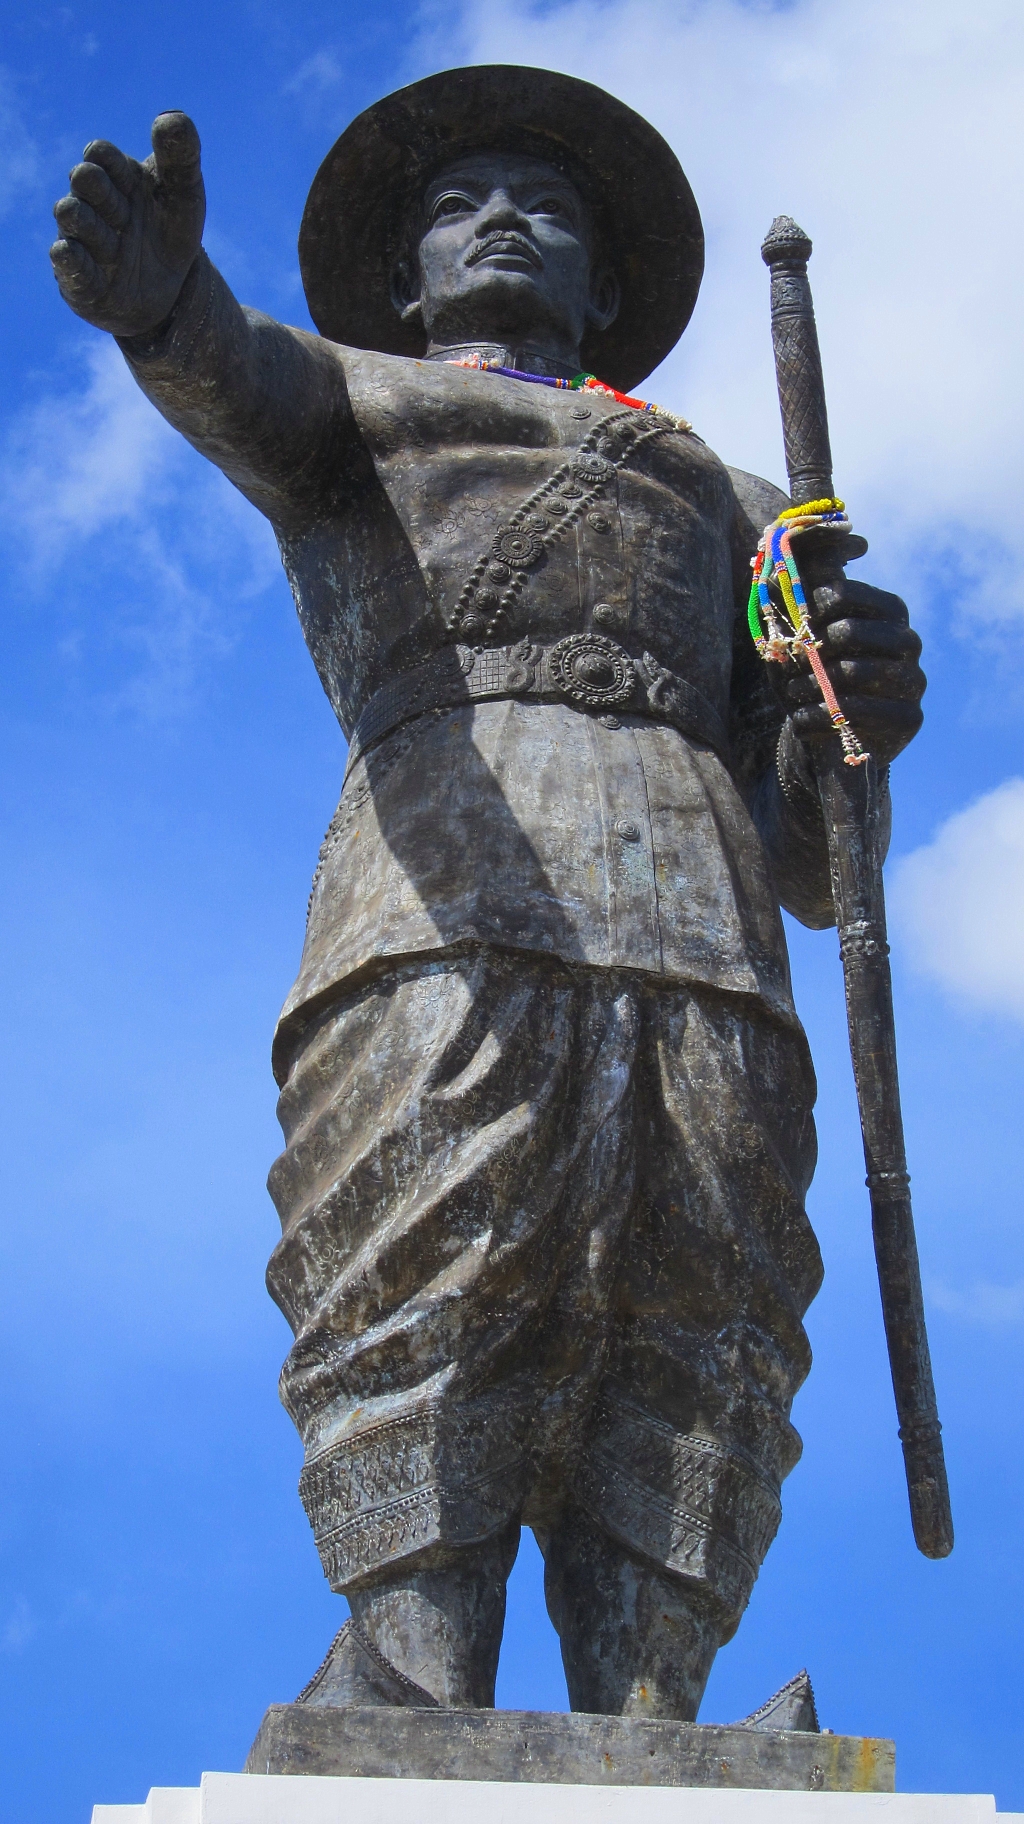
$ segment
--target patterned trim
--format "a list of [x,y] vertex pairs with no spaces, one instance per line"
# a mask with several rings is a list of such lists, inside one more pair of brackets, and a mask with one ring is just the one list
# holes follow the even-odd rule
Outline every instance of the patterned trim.
[[[421,1408],[333,1444],[309,1456],[300,1477],[299,1492],[311,1524],[325,1572],[335,1590],[435,1543],[469,1543],[489,1536],[504,1525],[521,1501],[525,1453],[508,1422],[493,1414],[449,1417],[432,1408]],[[458,1466],[456,1475],[447,1473],[448,1462]]]
[[577,1494],[598,1520],[642,1556],[670,1570],[708,1583],[731,1608],[743,1608],[782,1516],[778,1492],[747,1455],[695,1435],[682,1435],[663,1422],[613,1395],[605,1397],[595,1416],[594,1429],[577,1474]]

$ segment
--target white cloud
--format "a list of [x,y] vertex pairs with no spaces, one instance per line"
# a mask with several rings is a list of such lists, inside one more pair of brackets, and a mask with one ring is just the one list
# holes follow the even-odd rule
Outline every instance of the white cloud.
[[12,422],[0,453],[0,516],[10,565],[21,593],[64,604],[56,649],[72,664],[103,639],[118,652],[107,697],[151,718],[177,713],[189,700],[207,664],[229,652],[238,631],[238,608],[281,574],[272,533],[255,511],[166,424],[139,390],[109,337],[83,339],[62,385],[54,375],[41,397]]
[[942,824],[933,841],[895,863],[888,891],[893,929],[899,928],[903,950],[915,967],[966,1004],[1024,1019],[1024,779],[1012,778]]
[[137,518],[165,493],[178,439],[136,387],[113,341],[92,339],[82,347],[82,385],[49,390],[12,424],[4,454],[4,499],[13,526],[24,528],[23,558],[42,571],[51,571],[75,545]]
[[937,1309],[963,1321],[993,1328],[1016,1325],[1024,1321],[1024,1279],[1003,1287],[982,1280],[967,1288],[955,1289],[940,1283],[932,1284],[928,1293],[929,1303]]
[[1024,78],[1024,8],[1012,0],[796,0],[784,6],[744,4],[742,0],[578,0],[530,5],[527,0],[466,0],[429,13],[415,58],[419,67],[506,60],[563,69],[607,87],[649,118],[675,146],[701,206],[709,239],[702,298],[686,338],[644,391],[685,413],[726,460],[781,480],[784,474],[769,338],[767,278],[758,250],[773,215],[792,213],[816,242],[811,266],[827,382],[837,482],[875,547],[872,574],[897,575],[964,556],[962,614],[1009,626],[1024,609],[1011,554],[1024,505],[1024,414],[1021,410],[1024,142],[1018,130],[1019,96]]

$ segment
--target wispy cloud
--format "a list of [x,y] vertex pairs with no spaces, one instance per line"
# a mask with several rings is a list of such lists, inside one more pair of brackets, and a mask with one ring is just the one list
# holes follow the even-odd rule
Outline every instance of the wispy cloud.
[[59,594],[64,613],[56,632],[58,648],[67,662],[105,645],[115,657],[101,694],[150,718],[176,714],[189,702],[208,664],[229,651],[238,633],[240,607],[280,575],[273,535],[250,506],[167,426],[137,388],[116,346],[104,337],[80,341],[63,377],[54,374],[36,401],[11,423],[0,453],[0,512],[11,570],[21,594],[44,602]]
[[284,93],[308,97],[321,95],[337,87],[343,76],[343,71],[339,58],[333,50],[324,48],[303,62],[284,86]]
[[0,216],[7,214],[22,194],[34,192],[40,184],[41,176],[40,158],[37,144],[27,128],[13,77],[4,66],[0,66],[0,143],[3,147],[3,156],[0,162]]
[[18,1596],[10,1614],[0,1630],[0,1651],[6,1654],[17,1654],[31,1641],[37,1630],[35,1619],[29,1604],[24,1596]]
[[812,270],[828,389],[837,478],[858,522],[873,538],[872,574],[918,576],[927,553],[939,595],[942,564],[958,559],[958,614],[973,637],[979,622],[1009,631],[1024,611],[1011,531],[1024,516],[1024,362],[1018,312],[1024,274],[1024,238],[1016,231],[1024,182],[1024,144],[1017,126],[1017,100],[1024,78],[1024,9],[1010,0],[851,0],[795,0],[784,6],[715,0],[466,0],[428,10],[416,56],[420,69],[471,61],[508,61],[563,69],[605,86],[651,119],[677,150],[702,209],[709,240],[702,300],[680,348],[643,390],[683,411],[727,461],[784,479],[768,325],[767,281],[758,246],[774,213],[791,212],[815,239]]
[[1020,939],[1024,922],[1024,779],[1012,778],[945,822],[931,842],[898,861],[893,868],[888,895],[892,922],[913,965],[963,1002],[1012,1017],[1024,1018],[1024,945]]
[[1024,1278],[1006,1287],[979,1280],[967,1288],[952,1288],[940,1283],[933,1283],[928,1290],[929,1303],[937,1309],[965,1322],[993,1328],[1015,1326],[1024,1322]]

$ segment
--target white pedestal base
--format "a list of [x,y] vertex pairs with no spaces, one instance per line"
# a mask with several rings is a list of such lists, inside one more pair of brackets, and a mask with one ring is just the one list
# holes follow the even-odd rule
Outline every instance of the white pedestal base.
[[152,1788],[144,1805],[94,1806],[91,1824],[997,1824],[1024,1824],[1024,1813],[997,1813],[992,1795],[866,1794],[552,1784],[205,1773],[198,1788]]

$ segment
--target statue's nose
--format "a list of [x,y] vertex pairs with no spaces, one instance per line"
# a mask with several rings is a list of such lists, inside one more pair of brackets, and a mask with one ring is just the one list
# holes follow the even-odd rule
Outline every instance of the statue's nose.
[[476,234],[482,236],[502,227],[514,228],[522,232],[529,232],[529,220],[519,208],[507,191],[499,190],[492,193],[479,214],[476,226]]

